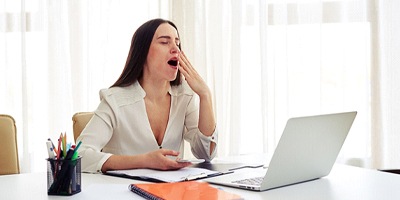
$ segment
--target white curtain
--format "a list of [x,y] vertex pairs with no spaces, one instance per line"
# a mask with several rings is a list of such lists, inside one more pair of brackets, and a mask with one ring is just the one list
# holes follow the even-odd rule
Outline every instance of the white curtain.
[[400,53],[400,12],[400,1],[390,0],[383,0],[374,2],[370,9],[375,12],[373,17],[371,17],[372,28],[371,31],[374,35],[372,42],[372,53],[373,57],[372,62],[373,67],[371,71],[371,94],[372,100],[371,113],[372,117],[371,121],[372,161],[373,166],[379,168],[400,168],[400,103]]
[[98,1],[64,0],[59,1],[31,0],[0,0],[0,89],[1,93],[0,102],[0,113],[10,114],[17,120],[18,148],[22,172],[44,171],[46,167],[45,159],[47,154],[44,144],[48,137],[55,143],[61,132],[66,132],[68,141],[73,143],[72,124],[72,116],[75,112],[95,110],[99,102],[99,90],[110,86],[119,76],[123,68],[129,49],[132,35],[139,25],[151,18],[161,17],[168,18],[168,2],[155,0],[145,1],[135,1],[125,0],[121,1],[107,0]]
[[196,1],[189,4],[184,0],[177,8],[183,12],[172,16],[184,30],[183,41],[198,67],[207,66],[202,72],[214,90],[218,123],[221,131],[219,151],[220,156],[247,154],[262,152],[272,154],[288,117],[355,110],[359,113],[345,145],[341,157],[344,162],[361,165],[370,158],[371,86],[370,82],[371,58],[370,8],[369,2],[361,0],[353,1],[215,1]]
[[45,171],[45,140],[50,137],[55,141],[61,132],[67,132],[69,142],[73,142],[71,117],[75,112],[95,110],[99,102],[98,91],[109,86],[117,79],[123,68],[133,33],[139,25],[150,19],[159,17],[172,20],[178,25],[184,50],[213,91],[218,126],[220,135],[218,155],[225,156],[258,153],[272,153],[280,137],[286,121],[289,117],[355,110],[358,114],[340,155],[340,161],[366,167],[379,168],[399,168],[399,125],[398,102],[400,95],[398,74],[399,68],[399,15],[400,3],[394,0],[338,0],[334,1],[300,0],[275,1],[261,0],[232,1],[228,0],[158,0],[144,1],[116,0],[56,1],[32,0],[0,0],[0,113],[12,114],[17,122],[19,152],[22,172]]

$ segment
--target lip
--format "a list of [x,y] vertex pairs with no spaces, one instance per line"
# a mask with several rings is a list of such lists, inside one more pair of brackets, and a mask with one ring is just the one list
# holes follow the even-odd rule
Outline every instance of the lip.
[[169,65],[174,68],[178,68],[177,67],[179,64],[178,58],[177,57],[173,57],[171,58],[167,61],[168,65]]

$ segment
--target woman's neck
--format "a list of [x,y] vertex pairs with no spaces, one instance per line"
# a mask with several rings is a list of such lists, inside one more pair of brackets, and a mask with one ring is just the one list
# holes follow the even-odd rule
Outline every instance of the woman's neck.
[[170,83],[166,81],[167,82],[162,81],[158,81],[146,80],[143,79],[138,81],[146,93],[146,98],[149,100],[153,101],[160,100],[166,97],[168,94],[171,87]]

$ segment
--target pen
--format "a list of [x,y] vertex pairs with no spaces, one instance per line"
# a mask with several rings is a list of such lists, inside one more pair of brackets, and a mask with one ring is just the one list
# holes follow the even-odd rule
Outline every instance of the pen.
[[184,181],[187,181],[194,180],[207,177],[207,174],[205,173],[200,173],[202,174],[194,175],[190,175],[185,178]]
[[79,142],[75,148],[75,150],[73,151],[75,151],[72,157],[72,161],[73,160],[77,159],[78,155],[78,151],[77,151],[79,148],[82,142],[83,141],[79,141]]
[[60,136],[58,140],[58,145],[57,160],[61,159],[60,158],[60,155],[62,150],[61,149],[62,138],[62,134],[60,134]]
[[67,143],[66,147],[67,151],[68,152],[71,147],[71,143]]
[[54,160],[55,156],[53,146],[52,147],[51,141],[46,141],[46,145],[48,153],[49,158],[48,163],[49,161],[51,167],[53,178],[55,174],[55,165]]
[[58,140],[58,148],[56,162],[56,168],[54,177],[55,179],[58,174],[57,173],[58,169],[59,170],[58,166],[59,167],[60,158],[61,150],[62,132]]
[[55,153],[56,154],[57,154],[57,150],[54,144],[50,138],[48,138],[48,141],[50,141],[53,149]]
[[52,159],[56,158],[55,157],[53,149],[51,142],[52,141],[46,141],[46,144],[49,158]]
[[73,148],[71,148],[68,152],[65,158],[65,160],[71,160],[73,155],[74,155],[75,149]]

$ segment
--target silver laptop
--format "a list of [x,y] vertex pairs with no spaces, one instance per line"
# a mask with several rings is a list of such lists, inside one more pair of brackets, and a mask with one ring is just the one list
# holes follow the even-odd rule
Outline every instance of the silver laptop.
[[342,146],[355,118],[357,112],[348,112],[344,113],[340,113],[303,117],[292,118],[288,120],[285,128],[267,169],[262,168],[238,170],[230,174],[204,179],[204,181],[215,184],[246,189],[250,190],[261,191],[317,179],[329,174],[336,160]]

